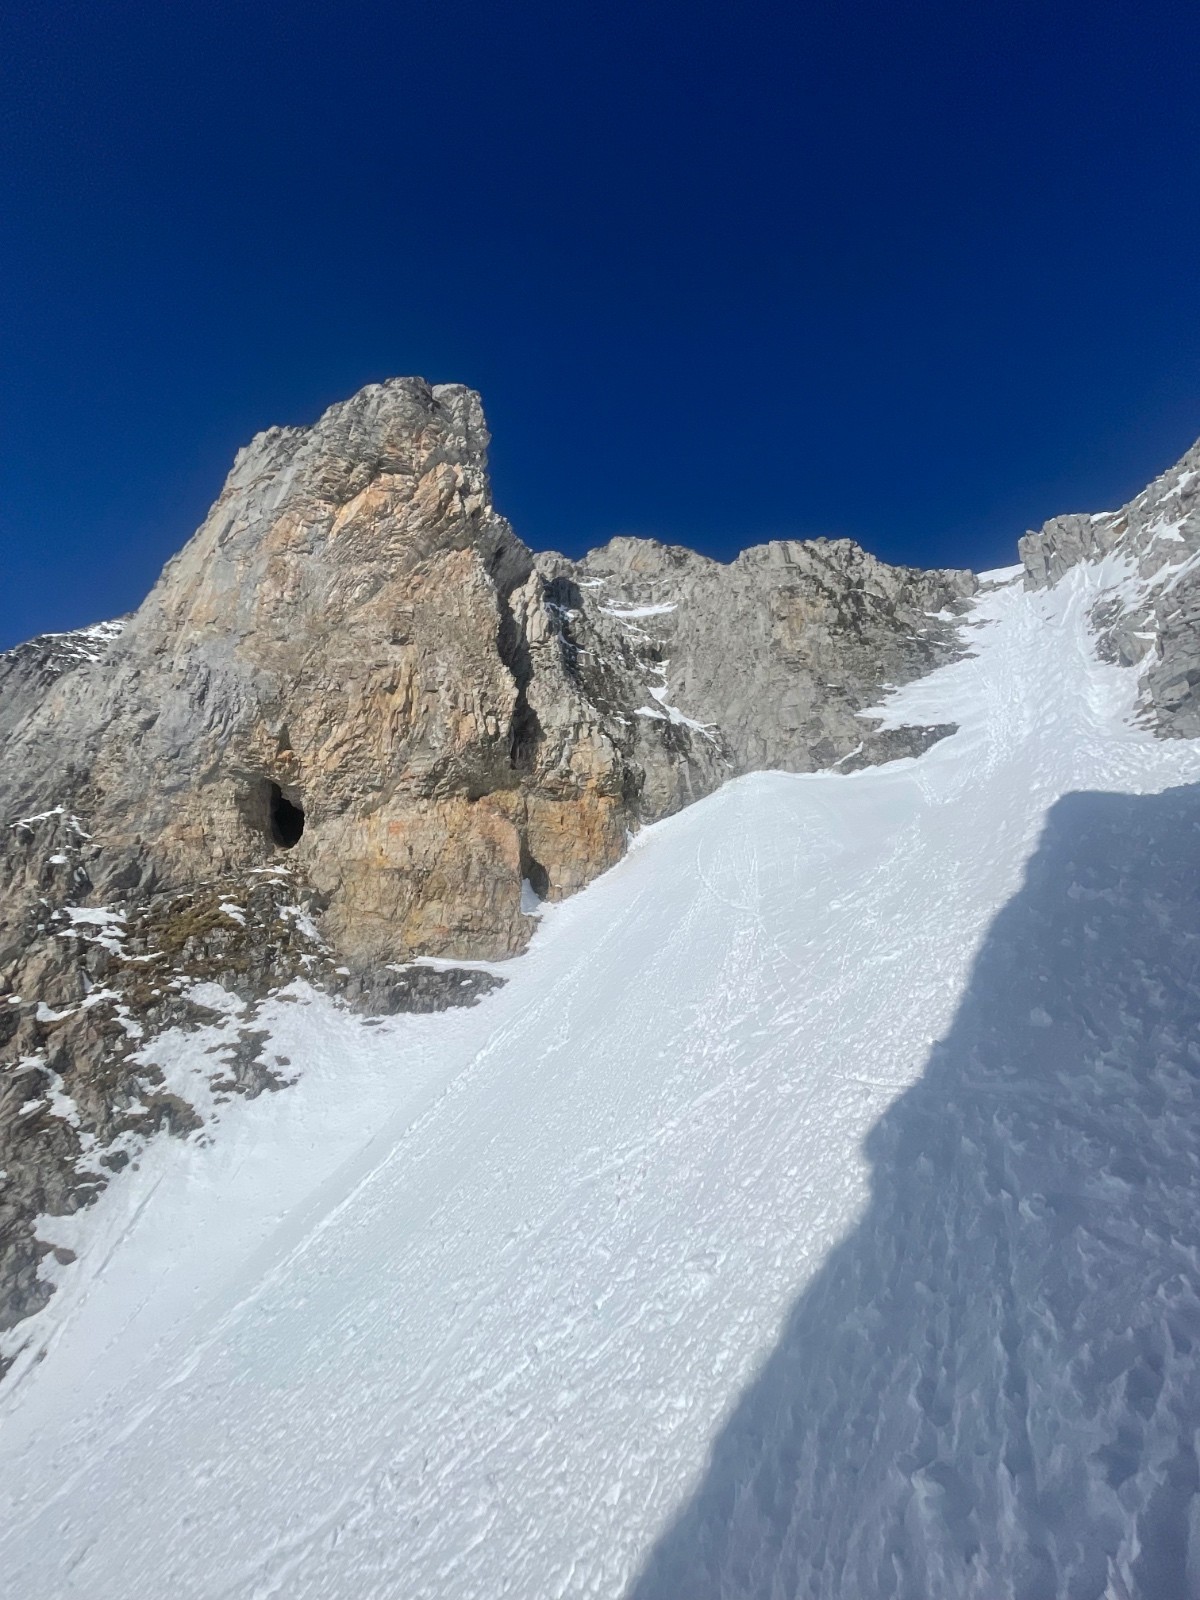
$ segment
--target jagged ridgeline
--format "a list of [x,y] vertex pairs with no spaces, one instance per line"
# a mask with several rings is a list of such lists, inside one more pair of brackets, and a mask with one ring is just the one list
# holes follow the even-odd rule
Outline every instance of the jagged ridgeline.
[[[33,641],[0,659],[0,1365],[13,1442],[11,1582],[124,1593],[131,1572],[204,1571],[223,1592],[290,1582],[435,1592],[550,1592],[566,1581],[660,1597],[723,1590],[739,1571],[866,1594],[877,1584],[962,1593],[984,1572],[1012,1591],[1173,1594],[1187,1591],[1198,1296],[1181,1266],[1194,1236],[1190,944],[1200,766],[1200,446],[1122,510],[1057,518],[1021,541],[1022,565],[982,576],[892,570],[847,542],[772,543],[725,566],[655,542],[620,540],[576,563],[525,548],[490,504],[480,406],[468,391],[403,381],[367,390],[307,430],[271,431],[244,452],[212,514],[133,619]],[[528,959],[512,962],[543,909],[614,863],[638,827],[703,797],[545,927]],[[383,1014],[473,1003],[478,1012],[383,1022]],[[891,1440],[871,1476],[862,1443]],[[68,1221],[127,1163],[93,1212]]]
[[[858,712],[961,649],[955,624],[976,584],[970,573],[891,569],[846,540],[766,544],[725,565],[651,541],[619,539],[577,563],[526,548],[491,502],[481,401],[468,388],[406,379],[369,387],[307,428],[271,428],[240,452],[217,503],[137,612],[123,622],[35,640],[0,658],[0,1040],[9,1070],[0,1122],[1,1325],[44,1300],[32,1219],[84,1203],[155,1127],[191,1128],[196,1117],[137,1057],[151,1034],[209,1016],[194,985],[214,982],[251,1001],[301,976],[371,1011],[469,1001],[496,979],[404,965],[417,956],[496,958],[522,950],[536,922],[529,908],[579,889],[621,857],[631,832],[753,768],[851,768],[921,750],[948,728],[881,730]],[[249,1028],[238,1059],[213,1063],[227,1092],[255,1093],[282,1080]]]
[[530,929],[520,904],[523,878],[554,898],[581,886],[620,857],[629,830],[707,792],[729,775],[767,766],[797,771],[876,760],[921,746],[930,734],[878,740],[857,714],[884,689],[928,670],[955,650],[954,618],[975,585],[969,574],[889,569],[847,541],[769,544],[724,565],[650,541],[618,540],[579,563],[529,551],[493,507],[486,472],[487,436],[478,397],[465,388],[402,380],[368,388],[306,429],[270,429],[242,451],[211,514],[124,629],[26,645],[4,660],[3,705],[8,740],[0,784],[7,821],[63,807],[78,817],[99,849],[90,870],[97,896],[190,889],[283,861],[319,896],[323,933],[354,963],[420,953],[499,956],[522,948]]
[[[288,1063],[268,1056],[253,1004],[299,978],[373,1014],[467,1004],[501,980],[489,972],[416,964],[416,958],[499,958],[521,950],[535,927],[537,902],[577,890],[619,859],[632,832],[752,769],[843,772],[924,750],[953,727],[894,727],[866,714],[888,690],[956,657],[977,583],[970,572],[889,568],[846,539],[770,543],[723,564],[649,540],[618,539],[579,562],[528,550],[493,506],[486,471],[487,434],[478,397],[467,388],[406,379],[369,387],[307,428],[269,429],[241,452],[211,513],[132,618],[28,642],[0,659],[0,1328],[46,1300],[34,1219],[82,1206],[155,1130],[195,1128],[196,1110],[163,1082],[146,1049],[162,1030],[210,1021],[223,993],[248,1007],[239,1043],[215,1053],[215,1093],[252,1095],[286,1082]],[[1141,666],[1141,714],[1161,735],[1194,735],[1200,727],[1200,655],[1195,647],[1200,581],[1199,446],[1121,512],[1058,518],[1020,543],[1029,588],[1052,583],[1079,560],[1110,565],[1092,621],[1108,659]]]

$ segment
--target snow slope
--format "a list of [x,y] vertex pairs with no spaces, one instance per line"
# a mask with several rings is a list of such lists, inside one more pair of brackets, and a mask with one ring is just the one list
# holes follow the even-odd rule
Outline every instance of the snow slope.
[[[80,1250],[4,1389],[0,1570],[15,1597],[342,1598],[633,1595],[639,1600],[804,1596],[1165,1596],[1200,1592],[1196,1461],[1200,1139],[1197,791],[1200,759],[1192,744],[1155,742],[1131,724],[1135,675],[1095,659],[1085,612],[1115,572],[1093,566],[1034,596],[1012,581],[981,599],[972,618],[975,654],[892,697],[894,721],[959,722],[961,731],[920,758],[850,775],[754,775],[642,834],[626,859],[585,893],[552,910],[506,986],[473,1010],[364,1025],[309,993],[273,1002],[270,1025],[299,1080],[285,1092],[214,1109],[216,1136],[158,1143],[83,1217],[46,1224],[46,1235]],[[179,1074],[205,1037],[169,1044]]]

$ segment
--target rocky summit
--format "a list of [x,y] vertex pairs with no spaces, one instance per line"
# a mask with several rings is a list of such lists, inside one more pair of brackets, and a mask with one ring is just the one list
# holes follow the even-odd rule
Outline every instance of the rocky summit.
[[[44,636],[0,657],[0,1049],[0,1327],[10,1327],[50,1296],[35,1219],[84,1206],[154,1132],[195,1128],[195,1111],[146,1056],[156,1034],[212,1019],[215,994],[235,994],[249,1005],[239,1037],[213,1055],[213,1093],[252,1095],[287,1084],[289,1065],[253,1026],[255,1003],[301,979],[372,1015],[471,1003],[501,978],[454,962],[514,956],[529,940],[540,902],[571,894],[617,862],[635,831],[752,770],[844,772],[924,751],[955,725],[895,725],[871,714],[887,691],[967,653],[965,618],[980,584],[970,572],[891,568],[846,539],[769,542],[726,564],[657,541],[619,538],[579,561],[527,548],[491,502],[482,404],[469,388],[401,379],[368,387],[306,428],[270,428],[241,452],[210,515],[133,616],[71,634]],[[1119,515],[1058,519],[1021,546],[1031,585],[1120,545],[1134,588],[1112,595],[1102,625],[1113,658],[1134,660],[1154,643],[1162,656],[1146,679],[1147,710],[1164,734],[1198,731],[1189,559],[1200,541],[1193,505],[1200,453]]]

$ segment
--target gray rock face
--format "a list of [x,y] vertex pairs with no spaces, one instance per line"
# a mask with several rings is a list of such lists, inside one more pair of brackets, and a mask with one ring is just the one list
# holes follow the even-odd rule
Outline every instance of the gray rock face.
[[[472,391],[410,379],[371,386],[304,429],[270,429],[241,452],[209,517],[128,622],[35,641],[0,659],[0,1041],[9,1089],[0,1114],[0,1327],[33,1310],[49,1291],[37,1273],[36,1215],[81,1206],[152,1129],[193,1127],[195,1111],[166,1091],[144,1054],[156,1032],[203,1018],[192,987],[213,980],[248,1002],[301,977],[375,1013],[473,1002],[495,978],[412,966],[414,956],[502,957],[530,938],[529,889],[553,899],[583,886],[622,855],[630,832],[753,768],[844,769],[915,752],[952,729],[875,731],[860,714],[884,693],[962,651],[955,625],[976,585],[970,573],[891,569],[846,540],[767,544],[726,565],[650,541],[619,539],[579,562],[526,549],[490,501],[482,407]],[[255,1094],[287,1082],[286,1065],[268,1060],[251,1012],[236,1043],[213,1067],[221,1093]]]
[[1145,718],[1162,737],[1200,736],[1200,450],[1200,443],[1119,512],[1056,517],[1018,542],[1028,588],[1053,585],[1078,563],[1106,561],[1107,591],[1093,608],[1092,617],[1105,658],[1126,666],[1141,665],[1141,701]]
[[[804,772],[845,764],[872,746],[871,724],[859,715],[889,686],[912,680],[952,657],[960,647],[956,626],[977,584],[965,571],[928,572],[886,566],[849,540],[778,542],[749,549],[728,566],[651,540],[618,539],[574,565],[549,555],[536,558],[540,573],[564,595],[571,635],[582,652],[580,673],[595,703],[616,693],[635,716],[707,732],[731,774],[768,768]],[[628,676],[618,689],[589,674],[593,664],[620,662]]]
[[80,667],[99,664],[129,619],[119,619],[72,632],[40,635],[0,655],[0,741],[6,740],[16,728],[37,706],[52,684]]

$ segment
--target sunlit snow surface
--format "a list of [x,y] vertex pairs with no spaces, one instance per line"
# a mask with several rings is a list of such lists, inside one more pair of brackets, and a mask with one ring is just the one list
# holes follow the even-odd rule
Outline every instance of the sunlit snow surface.
[[[1134,728],[1135,674],[1095,660],[1084,615],[1110,570],[1086,568],[1042,596],[1012,584],[979,602],[968,637],[976,654],[891,697],[892,721],[959,722],[961,731],[920,758],[851,775],[751,776],[639,836],[628,858],[582,895],[552,910],[505,987],[472,1010],[365,1025],[307,992],[273,1002],[268,1023],[298,1082],[279,1093],[217,1107],[203,1137],[159,1141],[81,1218],[47,1222],[44,1235],[80,1250],[5,1387],[0,1568],[12,1596],[383,1600],[634,1594],[640,1600],[748,1600],[752,1597],[1172,1596],[1198,1592],[1197,1422],[1200,932],[1195,794],[1132,799],[1200,780],[1200,751]],[[179,1082],[203,1073],[205,1034],[161,1045]]]

